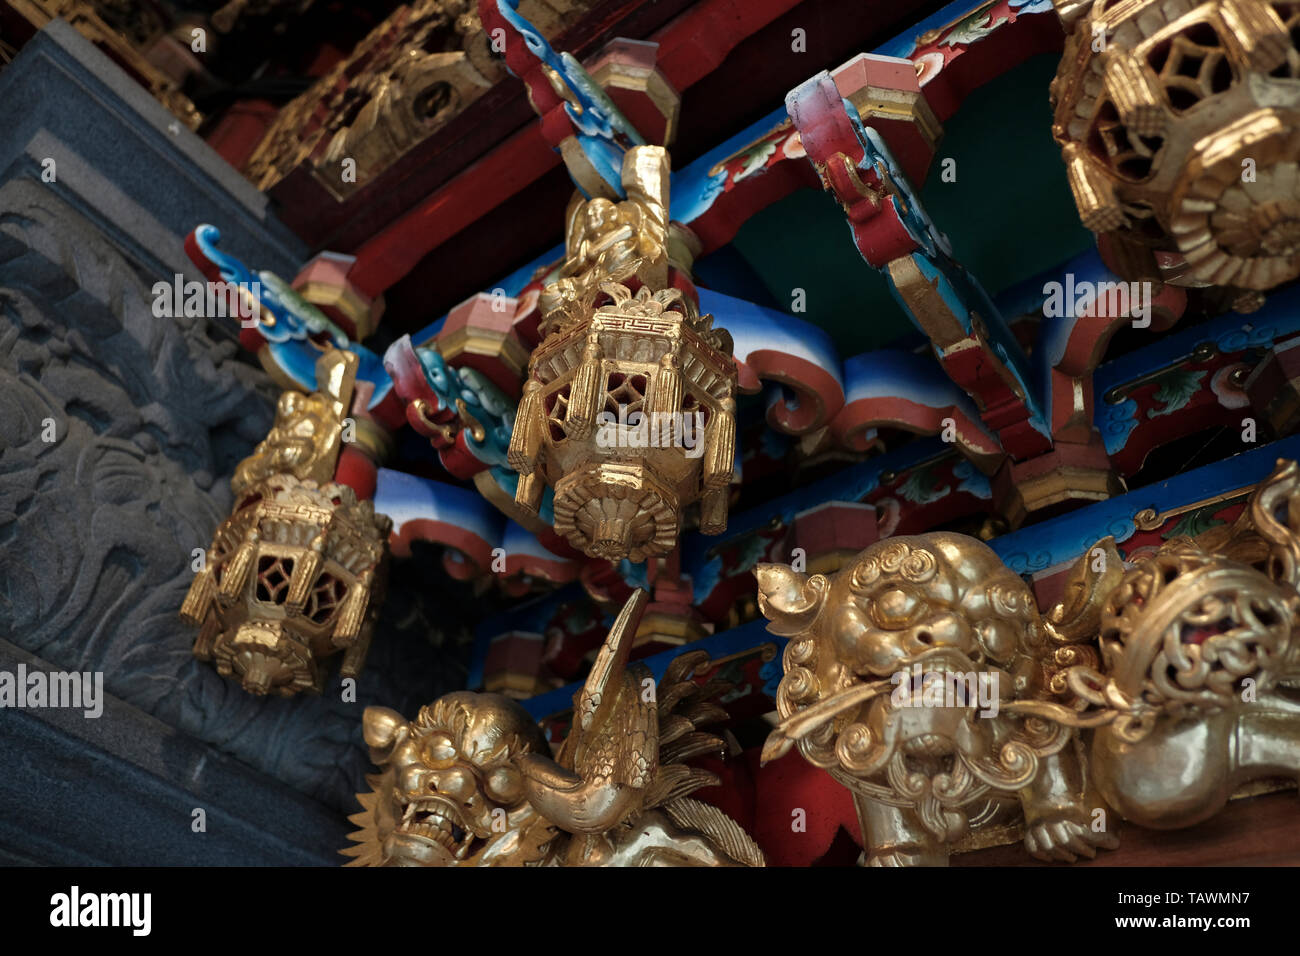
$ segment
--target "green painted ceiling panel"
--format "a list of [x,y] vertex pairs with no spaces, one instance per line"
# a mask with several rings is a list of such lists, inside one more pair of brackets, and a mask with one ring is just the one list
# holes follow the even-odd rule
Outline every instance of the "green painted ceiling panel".
[[[957,115],[949,120],[922,197],[934,222],[949,235],[956,257],[993,293],[1060,263],[1092,246],[1093,236],[1079,224],[1058,149],[1051,136],[1048,88],[1059,59],[1054,53],[1034,58],[973,92]],[[797,289],[803,289],[806,311],[802,317],[831,331],[844,358],[887,344],[913,330],[880,274],[860,259],[840,207],[829,194],[803,189],[754,216],[742,228],[732,243],[758,274],[778,306],[790,312]],[[956,182],[942,182],[940,173],[944,157],[956,158]]]

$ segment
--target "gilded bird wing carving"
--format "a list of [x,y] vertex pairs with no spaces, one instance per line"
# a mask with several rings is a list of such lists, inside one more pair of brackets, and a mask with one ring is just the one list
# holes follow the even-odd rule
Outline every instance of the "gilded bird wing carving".
[[729,747],[724,737],[706,728],[728,720],[729,714],[716,700],[730,690],[733,685],[715,678],[701,685],[694,677],[695,673],[712,666],[708,652],[700,650],[683,653],[672,661],[659,685],[658,706],[659,738],[659,767],[643,803],[646,810],[658,808],[682,830],[702,835],[719,851],[742,866],[766,866],[763,852],[742,827],[721,809],[687,796],[696,790],[717,785],[721,782],[715,773],[687,764],[694,758],[707,755],[723,756]]
[[569,832],[597,833],[609,829],[643,806],[646,789],[654,780],[658,762],[658,713],[649,672],[642,666],[627,667],[634,634],[647,600],[646,592],[637,590],[622,609],[596,659],[585,684],[575,699],[573,727],[556,760],[537,754],[523,755],[516,761],[524,777],[529,800],[545,816]]
[[649,783],[657,763],[658,731],[654,684],[648,670],[639,665],[629,669],[627,663],[636,630],[648,599],[647,592],[637,589],[625,604],[611,629],[575,702],[575,717],[570,739],[575,769],[586,780],[610,781],[642,790]]
[[596,658],[586,681],[575,702],[574,734],[590,731],[596,724],[598,719],[607,717],[613,705],[615,696],[622,685],[636,627],[639,623],[648,599],[647,591],[637,589],[622,608]]
[[[516,757],[530,803],[546,819],[569,833],[608,834],[617,846],[621,838],[612,835],[619,824],[639,824],[650,810],[663,815],[681,830],[699,835],[724,856],[746,865],[764,866],[763,853],[736,822],[715,807],[687,798],[695,790],[720,783],[718,776],[686,762],[701,755],[725,753],[727,746],[723,738],[700,728],[726,720],[727,712],[714,700],[731,688],[717,679],[702,685],[693,678],[696,670],[710,663],[707,651],[683,653],[669,665],[656,690],[650,671],[640,664],[628,665],[628,656],[648,595],[636,591],[621,611],[575,700],[573,728],[555,760],[534,753]],[[640,833],[639,840],[657,831],[654,825],[643,831],[623,828],[617,833]]]
[[724,738],[700,728],[727,720],[728,714],[714,699],[730,690],[730,685],[716,679],[702,686],[694,681],[692,675],[710,662],[706,651],[692,651],[680,655],[671,662],[659,684],[657,704],[658,738],[658,769],[646,795],[645,808],[667,806],[700,788],[717,785],[720,779],[709,771],[688,765],[687,761],[699,756],[710,755],[720,756],[727,750]]
[[687,798],[675,800],[664,807],[664,811],[675,824],[685,830],[697,832],[709,839],[725,854],[742,865],[754,867],[763,867],[767,864],[762,850],[740,825],[720,809],[696,800]]
[[642,688],[653,688],[653,681],[648,670],[640,665],[629,668],[615,693],[614,705],[607,715],[589,730],[583,731],[573,750],[576,772],[586,780],[617,783],[639,790],[646,788],[653,777],[658,761],[658,736],[657,717],[653,694],[644,693]]

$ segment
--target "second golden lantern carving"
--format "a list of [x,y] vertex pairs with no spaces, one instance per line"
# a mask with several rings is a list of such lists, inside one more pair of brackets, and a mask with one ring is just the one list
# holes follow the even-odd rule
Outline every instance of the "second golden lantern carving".
[[237,468],[230,484],[236,499],[230,515],[217,529],[180,611],[182,618],[201,629],[192,651],[253,694],[291,696],[305,690],[320,693],[328,680],[324,659],[342,651],[342,677],[356,677],[363,668],[386,583],[390,518],[375,513],[372,501],[358,499],[352,487],[333,481],[354,391],[357,357],[333,348],[321,356],[315,368],[319,391],[308,394],[290,390],[281,395],[274,424],[265,440]]
[[515,502],[528,512],[537,513],[546,485],[554,487],[554,526],[573,546],[595,557],[638,562],[674,549],[686,509],[698,500],[700,530],[710,535],[724,531],[735,450],[735,369],[730,335],[700,314],[688,282],[674,285],[676,278],[689,276],[694,240],[686,230],[669,222],[669,159],[662,146],[637,146],[626,152],[621,174],[626,200],[573,198],[567,214],[566,257],[558,276],[541,294],[544,339],[533,352],[508,454],[509,464],[520,473]]
[[1251,0],[1181,0],[1097,0],[1085,3],[1056,1],[1067,34],[1066,47],[1052,90],[1055,137],[1062,147],[1070,183],[1084,226],[1109,237],[1112,264],[1130,279],[1151,278],[1189,287],[1217,286],[1240,292],[1238,307],[1259,303],[1259,294],[1300,275],[1300,57],[1292,37],[1300,22],[1300,3]]

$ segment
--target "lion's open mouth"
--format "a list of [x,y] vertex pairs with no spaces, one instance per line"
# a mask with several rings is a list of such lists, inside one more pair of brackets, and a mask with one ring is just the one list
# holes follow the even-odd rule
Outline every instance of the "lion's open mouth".
[[404,836],[419,838],[433,842],[442,847],[457,860],[464,859],[475,841],[474,834],[466,825],[459,809],[449,801],[439,798],[409,802],[396,831]]
[[945,681],[970,673],[975,673],[983,665],[955,647],[940,646],[909,657],[894,668],[887,676],[895,679],[896,686],[919,705],[928,681],[936,680]]

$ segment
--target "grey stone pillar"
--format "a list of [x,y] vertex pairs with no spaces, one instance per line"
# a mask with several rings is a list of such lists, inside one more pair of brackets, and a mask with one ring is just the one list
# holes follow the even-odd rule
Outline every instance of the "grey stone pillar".
[[[188,131],[169,132],[171,116],[70,29],[56,21],[0,74],[0,552],[0,672],[24,660],[30,668],[102,673],[111,704],[97,720],[66,710],[0,710],[0,861],[52,863],[332,863],[369,763],[359,732],[363,706],[382,703],[408,712],[464,682],[459,650],[427,641],[439,604],[437,580],[398,591],[387,606],[354,702],[342,701],[336,676],[325,696],[253,698],[190,655],[195,633],[176,616],[193,574],[191,560],[230,510],[229,475],[270,426],[277,391],[262,371],[201,318],[156,318],[151,309],[151,284],[188,269],[181,244],[192,225],[207,220],[224,229],[233,253],[291,276],[303,250],[267,210],[266,201]],[[190,829],[194,808],[207,810],[207,833]],[[55,182],[42,179],[42,157],[55,158]]]
[[0,74],[0,181],[27,176],[37,180],[82,215],[130,259],[151,274],[165,277],[181,272],[194,279],[202,279],[185,255],[180,241],[197,223],[210,222],[222,230],[223,247],[257,269],[270,269],[290,280],[308,252],[304,244],[273,216],[269,200],[117,66],[64,21],[54,20],[38,33]]

